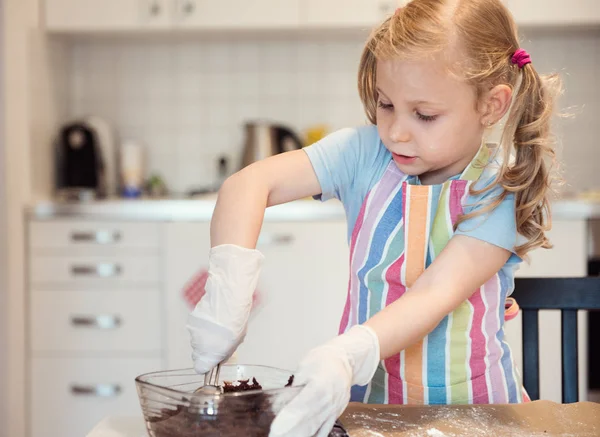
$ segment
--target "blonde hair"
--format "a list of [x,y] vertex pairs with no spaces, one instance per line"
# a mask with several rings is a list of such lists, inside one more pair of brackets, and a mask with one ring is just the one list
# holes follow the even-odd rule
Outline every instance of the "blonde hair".
[[[499,184],[503,189],[502,193],[486,206],[460,218],[459,222],[493,210],[511,193],[515,195],[517,232],[528,240],[516,248],[516,253],[522,257],[537,247],[550,248],[551,244],[544,233],[551,228],[549,196],[552,180],[551,171],[555,158],[550,122],[554,109],[555,97],[562,85],[557,75],[540,77],[531,63],[522,68],[512,63],[511,57],[519,47],[517,29],[511,14],[499,0],[413,0],[373,31],[366,44],[361,58],[358,78],[359,92],[364,108],[370,122],[377,125],[377,108],[376,71],[377,61],[394,58],[411,59],[436,56],[456,56],[458,50],[460,60],[454,62],[451,71],[458,74],[475,88],[478,99],[497,84],[506,84],[513,89],[513,100],[500,143],[504,159],[493,183],[480,190],[471,189],[472,194],[480,194],[490,190]],[[509,161],[514,150],[514,162]]]

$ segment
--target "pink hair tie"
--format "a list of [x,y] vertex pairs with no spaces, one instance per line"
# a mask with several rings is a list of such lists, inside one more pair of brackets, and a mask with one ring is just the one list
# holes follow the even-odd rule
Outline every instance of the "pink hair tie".
[[513,64],[517,64],[520,69],[521,69],[526,65],[532,63],[531,58],[527,51],[523,49],[518,49],[513,55],[511,60]]

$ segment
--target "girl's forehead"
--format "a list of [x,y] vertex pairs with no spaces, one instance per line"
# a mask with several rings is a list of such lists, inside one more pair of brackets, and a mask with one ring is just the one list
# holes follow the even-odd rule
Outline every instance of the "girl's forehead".
[[387,89],[405,92],[416,91],[434,94],[456,91],[464,91],[464,87],[469,87],[466,83],[458,78],[455,74],[451,74],[448,68],[448,64],[442,61],[434,60],[411,60],[393,59],[391,60],[383,60],[377,61],[377,76],[376,78],[377,86]]
[[443,100],[457,98],[472,88],[464,81],[460,79],[448,69],[448,64],[442,61],[433,59],[421,60],[413,60],[394,59],[390,60],[378,60],[376,72],[376,86],[391,98],[394,94],[398,96],[402,95],[410,100],[417,94],[419,100]]

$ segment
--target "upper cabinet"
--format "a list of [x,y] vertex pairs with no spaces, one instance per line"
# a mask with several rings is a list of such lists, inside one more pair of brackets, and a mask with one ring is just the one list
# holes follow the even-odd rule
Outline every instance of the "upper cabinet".
[[393,13],[397,7],[404,2],[401,0],[303,0],[302,5],[302,20],[303,24],[309,27],[370,27],[375,25]]
[[269,29],[298,27],[300,20],[300,0],[225,0],[221,1],[209,0],[45,0],[46,27],[49,31],[58,32],[131,31],[141,31],[167,29],[171,30],[178,29]]
[[46,26],[48,30],[65,32],[92,31],[130,31],[148,29],[166,29],[170,27],[173,8],[172,0],[45,0],[45,10]]
[[182,28],[205,29],[258,29],[293,28],[300,25],[300,0],[225,0],[221,1],[209,0],[175,0],[175,26]]
[[600,24],[600,0],[574,0],[570,1],[560,0],[507,0],[510,9],[519,25],[530,26],[554,26],[577,25],[596,25]]
[[[369,29],[393,13],[397,7],[404,5],[408,0],[183,0],[45,0],[45,20],[47,29],[52,32],[92,32],[178,30],[237,30],[286,29],[342,29],[346,28]],[[600,7],[597,0],[573,0],[569,2],[562,0],[505,0],[514,15],[518,24],[527,26],[588,25],[600,25]]]

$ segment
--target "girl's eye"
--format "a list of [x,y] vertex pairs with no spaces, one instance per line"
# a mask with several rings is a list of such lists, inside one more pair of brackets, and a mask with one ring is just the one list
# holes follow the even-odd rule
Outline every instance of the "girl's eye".
[[378,106],[381,108],[385,110],[389,110],[393,108],[393,105],[391,104],[384,103],[380,101],[378,101]]
[[436,120],[437,119],[437,115],[426,115],[422,114],[417,111],[416,113],[418,118],[423,121],[426,122],[431,122]]

